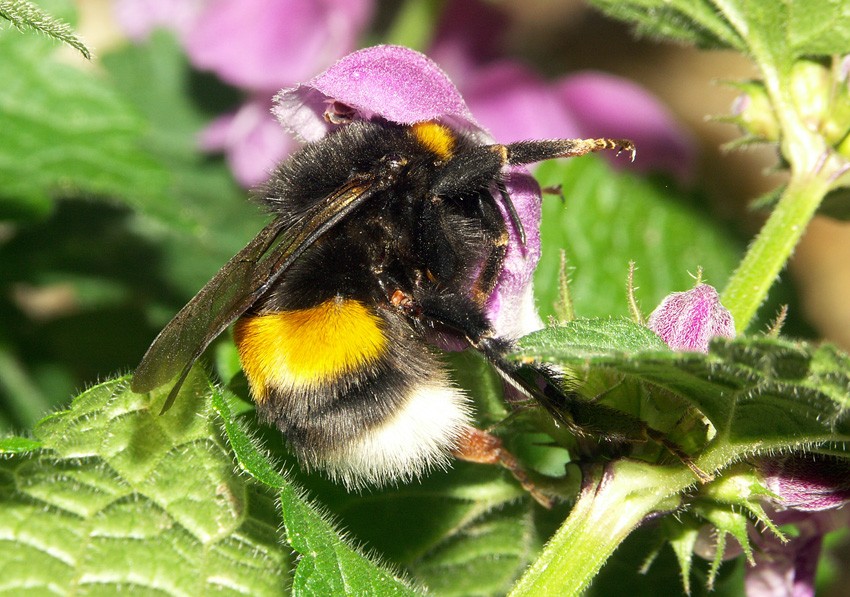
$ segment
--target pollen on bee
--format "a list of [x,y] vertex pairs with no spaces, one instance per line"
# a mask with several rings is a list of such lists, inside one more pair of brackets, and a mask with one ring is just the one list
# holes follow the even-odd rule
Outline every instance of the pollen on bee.
[[385,351],[387,341],[381,326],[381,319],[360,301],[337,298],[328,300],[310,308],[243,317],[235,325],[234,334],[243,368],[255,399],[260,402],[266,399],[270,386],[280,389],[314,387],[331,382],[344,373],[354,371],[377,360]]
[[446,160],[451,158],[453,153],[456,140],[455,133],[448,127],[438,123],[429,121],[415,124],[411,127],[413,134],[420,144],[437,155],[442,159]]

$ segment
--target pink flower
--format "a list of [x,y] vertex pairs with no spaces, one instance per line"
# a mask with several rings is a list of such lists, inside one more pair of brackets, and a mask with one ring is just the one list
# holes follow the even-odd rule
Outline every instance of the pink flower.
[[647,91],[629,80],[604,73],[589,71],[575,73],[551,82],[547,81],[521,62],[499,56],[500,41],[509,24],[508,16],[493,3],[476,0],[456,0],[448,3],[438,27],[434,43],[428,53],[452,76],[477,119],[500,143],[529,139],[576,137],[607,137],[632,139],[638,149],[638,159],[632,162],[607,156],[616,168],[628,168],[643,172],[660,171],[671,175],[684,184],[690,182],[695,171],[696,144],[692,136],[679,124],[664,105]]
[[639,150],[640,159],[630,162],[619,160],[612,162],[617,165],[624,165],[642,172],[658,171],[670,174],[683,183],[693,179],[696,156],[695,142],[690,134],[677,123],[667,108],[656,98],[647,91],[629,80],[601,72],[585,71],[573,74],[558,81],[555,85],[557,95],[566,106],[579,128],[578,135],[584,137],[603,137],[628,138],[634,141]]
[[[476,115],[500,142],[506,143],[530,139],[563,138],[581,137],[580,126],[558,96],[553,87],[530,69],[515,60],[501,60],[481,67],[469,78],[463,87],[463,93]],[[625,138],[624,134],[616,138]],[[592,134],[597,137],[602,135]]]
[[[753,463],[763,485],[772,495],[764,499],[763,511],[776,526],[793,526],[794,530],[781,539],[773,530],[766,528],[758,529],[755,524],[748,524],[748,538],[753,561],[746,563],[745,576],[746,593],[748,597],[813,597],[815,593],[815,575],[824,539],[829,532],[847,528],[850,524],[850,507],[845,507],[850,499],[850,460],[816,454],[789,454],[780,457],[764,458]],[[694,549],[695,553],[709,560],[715,558],[717,545],[716,530],[707,525],[700,530],[700,536]],[[733,539],[727,544],[722,556],[725,561],[739,556],[745,551],[738,541]]]
[[648,327],[658,334],[673,350],[682,351],[708,352],[709,343],[713,337],[735,338],[734,322],[731,313],[720,304],[718,293],[711,285],[701,284],[688,291],[673,293],[667,296],[649,317]]
[[748,566],[745,577],[746,590],[749,597],[772,597],[778,595],[798,597],[814,597],[815,574],[824,537],[831,531],[847,527],[850,522],[850,508],[842,508],[850,499],[850,461],[819,455],[790,455],[759,462],[757,467],[763,476],[766,487],[774,493],[772,518],[775,524],[794,524],[797,533],[784,542],[770,532],[757,533],[754,529],[750,533],[757,548],[754,552],[755,566]]
[[349,54],[308,82],[281,91],[276,98],[276,106],[273,111],[283,125],[305,141],[317,140],[336,125],[326,115],[336,102],[353,110],[354,115],[362,119],[370,119],[377,115],[389,121],[404,124],[439,119],[457,128],[475,133],[483,140],[489,138],[473,117],[457,89],[444,72],[426,56],[405,47],[387,45],[372,47]]
[[371,18],[374,0],[120,0],[115,9],[117,17],[132,39],[143,40],[153,28],[162,27],[175,31],[194,67],[213,72],[225,82],[245,89],[250,99],[234,113],[217,119],[200,137],[201,147],[208,151],[223,151],[237,180],[245,186],[253,186],[267,179],[272,167],[297,146],[276,123],[269,111],[272,96],[278,90],[309,78],[355,47],[358,38]]
[[790,510],[771,514],[772,520],[779,525],[793,524],[797,531],[784,542],[770,531],[760,532],[751,527],[750,536],[755,548],[753,552],[754,563],[745,568],[745,588],[748,597],[815,597],[815,575],[825,536],[829,533],[850,526],[850,508],[844,508],[807,513]]
[[204,150],[212,152],[224,152],[230,168],[239,183],[246,187],[253,187],[265,181],[274,167],[300,145],[290,136],[284,133],[270,113],[271,97],[258,97],[243,104],[236,112],[219,117],[202,131],[199,140],[201,146]]
[[[296,135],[307,140],[316,140],[337,125],[338,109],[344,109],[347,118],[370,119],[377,116],[395,123],[406,124],[430,120],[438,120],[476,136],[483,144],[494,141],[472,115],[456,87],[436,64],[420,53],[400,46],[376,46],[350,54],[307,83],[281,91],[274,111],[284,126],[291,127]],[[509,168],[504,183],[523,224],[527,238],[524,246],[504,213],[511,237],[503,269],[496,287],[488,301],[487,314],[497,333],[507,336],[518,336],[543,326],[533,303],[532,276],[540,254],[539,222],[540,218],[540,189],[524,168]]]
[[850,463],[845,460],[816,455],[791,455],[783,457],[767,460],[759,464],[758,468],[763,476],[766,487],[777,495],[777,506],[786,509],[807,512],[821,511],[840,507],[850,501]]
[[200,69],[213,71],[223,80],[236,86],[271,93],[283,87],[306,79],[354,48],[358,38],[371,16],[372,2],[367,0],[211,0],[207,7],[184,37],[185,46],[192,63]]

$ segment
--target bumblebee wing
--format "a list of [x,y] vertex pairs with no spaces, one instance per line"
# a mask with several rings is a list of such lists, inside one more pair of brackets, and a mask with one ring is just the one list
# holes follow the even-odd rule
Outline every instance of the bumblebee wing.
[[212,279],[177,314],[158,335],[147,351],[135,372],[131,386],[136,393],[149,391],[173,379],[189,361],[194,362],[196,353],[200,354],[212,340],[229,322],[248,307],[242,307],[243,301],[252,294],[251,285],[257,265],[282,232],[283,226],[279,219],[268,225],[244,248],[226,263]]
[[287,227],[278,219],[269,224],[243,249],[226,263],[218,273],[177,314],[156,337],[135,371],[131,386],[134,392],[148,392],[178,377],[163,407],[163,413],[172,405],[181,386],[194,363],[213,340],[225,330],[233,321],[249,309],[310,245],[374,194],[373,177],[361,176],[350,181],[317,203],[299,222]]

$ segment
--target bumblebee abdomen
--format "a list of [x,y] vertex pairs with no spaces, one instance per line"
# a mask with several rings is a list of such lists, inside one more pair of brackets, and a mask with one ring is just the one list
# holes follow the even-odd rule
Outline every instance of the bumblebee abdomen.
[[243,368],[251,384],[254,399],[259,403],[267,401],[270,389],[294,391],[310,388],[320,390],[338,380],[373,364],[382,357],[387,349],[387,339],[383,332],[381,319],[359,301],[334,297],[314,307],[245,317],[237,322],[234,332]]
[[273,312],[242,317],[234,329],[242,364],[260,415],[277,426],[286,435],[291,448],[305,466],[326,471],[333,478],[353,488],[368,484],[379,485],[418,476],[434,466],[445,466],[464,429],[471,423],[467,397],[451,383],[439,359],[397,313],[368,306],[354,299],[338,297],[306,309]]

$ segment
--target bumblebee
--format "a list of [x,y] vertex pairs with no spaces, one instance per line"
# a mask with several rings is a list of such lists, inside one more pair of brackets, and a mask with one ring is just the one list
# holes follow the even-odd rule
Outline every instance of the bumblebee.
[[608,139],[574,139],[485,144],[438,121],[401,125],[380,121],[352,121],[305,146],[279,166],[262,192],[261,201],[275,218],[204,287],[157,336],[135,372],[131,389],[142,393],[177,379],[163,410],[172,405],[181,383],[207,346],[233,322],[235,342],[260,418],[278,427],[305,468],[321,470],[350,488],[409,480],[446,463],[452,455],[474,461],[503,463],[531,489],[515,460],[494,436],[474,428],[468,397],[453,384],[431,340],[443,334],[485,354],[505,379],[530,395],[540,392],[540,385],[521,380],[516,367],[503,358],[511,340],[497,337],[484,311],[501,271],[509,239],[507,224],[499,208],[499,200],[523,240],[522,226],[503,183],[503,168],[607,149],[635,152],[631,141]]

